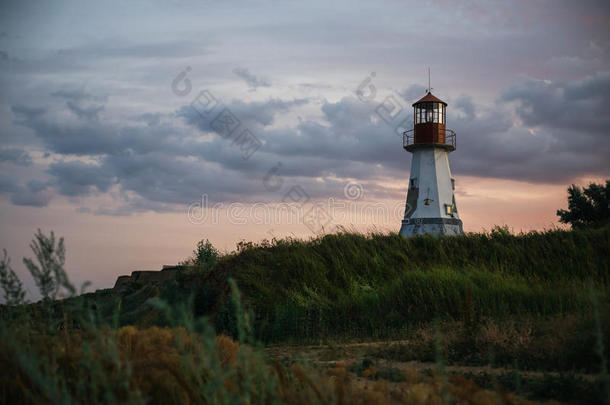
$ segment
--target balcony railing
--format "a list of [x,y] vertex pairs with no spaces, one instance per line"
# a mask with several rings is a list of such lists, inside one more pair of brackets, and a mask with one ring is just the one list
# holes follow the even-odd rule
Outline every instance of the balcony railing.
[[456,134],[453,130],[447,129],[440,131],[444,131],[444,142],[419,142],[415,143],[415,139],[413,129],[403,132],[403,148],[408,150],[413,149],[418,145],[428,145],[439,146],[444,147],[450,150],[455,150],[456,146]]

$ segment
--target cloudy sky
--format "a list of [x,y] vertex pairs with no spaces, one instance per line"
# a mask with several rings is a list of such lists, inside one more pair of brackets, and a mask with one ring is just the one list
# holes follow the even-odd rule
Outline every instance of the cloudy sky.
[[[447,126],[457,132],[458,148],[450,157],[464,229],[475,232],[505,223],[516,231],[557,227],[555,210],[566,205],[566,185],[600,180],[610,177],[610,3],[603,1],[534,0],[493,2],[489,1],[257,1],[39,2],[3,1],[0,22],[0,247],[7,249],[16,270],[26,278],[21,260],[36,229],[53,230],[66,239],[69,272],[77,282],[91,279],[94,288],[111,287],[117,275],[177,262],[187,257],[198,239],[208,238],[223,251],[231,251],[237,241],[292,236],[307,238],[343,226],[361,230],[399,230],[410,164],[410,154],[401,148],[400,130],[411,125],[411,103],[425,94],[430,66],[433,92],[448,103]],[[312,229],[303,220],[319,202],[324,205],[323,229]],[[282,210],[284,202],[300,206],[297,217]]]

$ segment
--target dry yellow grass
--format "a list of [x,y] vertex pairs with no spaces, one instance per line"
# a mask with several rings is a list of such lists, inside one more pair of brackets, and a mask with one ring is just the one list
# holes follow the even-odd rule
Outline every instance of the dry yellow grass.
[[[353,405],[376,404],[442,404],[448,399],[458,404],[530,404],[509,393],[481,389],[473,382],[462,377],[452,377],[445,381],[437,375],[430,376],[415,370],[401,370],[405,377],[402,382],[392,382],[381,379],[374,381],[379,370],[374,365],[363,371],[360,377],[351,372],[343,361],[331,367],[314,367],[296,363],[286,365],[268,360],[263,353],[223,335],[213,337],[208,342],[182,328],[166,328],[152,327],[141,330],[131,325],[114,331],[108,329],[95,336],[74,332],[66,332],[44,340],[38,348],[40,356],[47,356],[61,380],[67,382],[67,392],[78,393],[78,382],[103,377],[105,385],[100,388],[111,390],[116,402],[123,403],[141,400],[151,403],[207,403],[212,399],[218,403],[232,403],[238,398],[249,403],[324,404]],[[43,390],[32,390],[33,383],[18,362],[10,361],[0,375],[6,399],[20,399],[27,403],[49,401]],[[79,398],[89,398],[95,403],[101,392],[88,388]],[[94,365],[98,371],[90,371]]]

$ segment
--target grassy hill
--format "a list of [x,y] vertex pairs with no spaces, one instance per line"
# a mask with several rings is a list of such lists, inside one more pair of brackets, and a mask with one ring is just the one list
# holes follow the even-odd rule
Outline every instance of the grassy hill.
[[[306,388],[313,399],[296,403],[316,403],[327,381],[326,373],[344,376],[341,385],[328,386],[330,398],[341,398],[342,389],[349,389],[356,398],[362,394],[360,383],[347,377],[396,381],[403,393],[420,388],[394,365],[432,365],[436,371],[416,372],[418,381],[437,399],[447,394],[473,399],[478,387],[493,388],[498,384],[535,399],[561,398],[576,403],[591,403],[605,397],[610,386],[606,365],[610,360],[610,228],[569,231],[557,230],[511,235],[505,228],[496,228],[491,233],[437,238],[425,236],[406,239],[396,234],[358,234],[343,232],[306,241],[290,239],[238,244],[237,250],[208,264],[179,271],[174,278],[159,285],[128,285],[118,291],[103,290],[59,301],[42,302],[12,309],[2,308],[0,356],[10,365],[0,377],[12,383],[7,398],[32,384],[42,387],[39,393],[44,399],[65,391],[83,400],[80,389],[95,381],[97,389],[128,397],[123,378],[132,381],[142,393],[158,400],[180,392],[192,399],[201,393],[193,381],[199,381],[216,396],[221,386],[241,387],[243,373],[254,373],[249,387],[268,390],[265,396],[300,395]],[[287,343],[327,345],[318,361],[352,358],[349,370],[341,360],[331,371],[303,371],[298,360],[285,360],[269,367],[267,355],[253,353],[247,345],[259,342],[287,347]],[[63,378],[77,378],[75,365],[83,363],[93,373],[72,388]],[[440,384],[445,363],[457,374],[454,383]],[[350,341],[369,342],[355,351],[332,348]],[[467,394],[451,387],[464,386],[464,376],[477,382]],[[241,360],[220,366],[215,351]],[[252,388],[226,388],[221,395],[240,395]],[[198,375],[200,368],[218,367],[219,374]],[[116,355],[116,365],[106,365],[102,352]],[[118,380],[103,368],[123,370]],[[216,334],[229,334],[243,346],[221,337]],[[173,355],[159,358],[156,346]],[[158,379],[160,395],[148,379]],[[513,371],[500,372],[488,367],[507,367]],[[255,363],[264,374],[247,370]],[[295,387],[300,378],[309,388]],[[17,342],[30,342],[22,352]],[[384,395],[397,396],[383,388]],[[530,370],[522,376],[518,370]]]
[[285,240],[269,244],[242,246],[239,252],[226,257],[207,273],[177,280],[179,287],[195,290],[194,310],[202,314],[227,312],[218,306],[227,290],[224,280],[234,278],[263,328],[265,322],[269,325],[263,334],[272,340],[290,337],[312,337],[320,334],[337,333],[353,336],[381,334],[409,323],[435,319],[461,319],[486,316],[495,317],[530,314],[547,315],[588,310],[591,306],[591,289],[607,298],[610,260],[610,230],[536,232],[514,236],[499,228],[490,234],[474,234],[436,239],[431,237],[403,238],[396,234],[378,234],[364,235],[345,233],[329,235],[311,241]]
[[[221,257],[212,268],[192,269],[179,273],[176,278],[159,286],[134,287],[114,296],[109,291],[83,296],[88,303],[94,302],[101,319],[110,322],[117,314],[119,324],[160,325],[166,322],[158,310],[146,303],[151,297],[158,297],[173,307],[186,307],[196,316],[206,316],[212,319],[217,329],[236,334],[234,310],[228,280],[234,279],[241,292],[245,307],[252,311],[251,320],[256,336],[265,341],[308,340],[322,337],[369,338],[396,335],[409,326],[435,320],[456,320],[474,323],[490,318],[498,320],[514,317],[549,316],[590,313],[595,302],[602,307],[608,303],[610,274],[610,229],[568,231],[558,230],[512,235],[501,227],[487,234],[469,234],[459,237],[419,237],[406,239],[396,234],[370,234],[338,233],[307,241],[288,239],[257,244],[241,243],[235,252]],[[115,313],[120,301],[120,312]]]

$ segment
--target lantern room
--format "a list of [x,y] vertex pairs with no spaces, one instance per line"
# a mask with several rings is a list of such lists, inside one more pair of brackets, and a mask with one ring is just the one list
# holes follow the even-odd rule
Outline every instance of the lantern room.
[[[455,150],[455,136],[454,132],[445,128],[446,118],[446,108],[447,104],[429,92],[425,96],[413,104],[414,112],[414,129],[405,133],[404,148],[410,151],[418,145],[430,145],[442,147],[451,150]],[[412,131],[412,135],[407,133]]]

